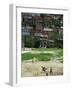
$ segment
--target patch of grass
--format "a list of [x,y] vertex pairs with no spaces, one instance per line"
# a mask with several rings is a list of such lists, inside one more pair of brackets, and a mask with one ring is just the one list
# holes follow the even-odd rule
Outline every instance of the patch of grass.
[[[32,52],[22,53],[21,55],[21,59],[22,61],[26,60],[30,60],[41,61],[50,61],[52,57],[53,58],[58,58],[56,59],[60,61],[61,59],[63,62],[63,49],[59,48],[32,48],[32,51],[36,51],[34,52],[39,51],[41,53],[30,53]],[[46,53],[44,53],[42,52],[45,51],[50,51]],[[56,52],[54,53],[48,53],[51,51]]]
[[28,60],[33,58],[34,57],[32,53],[24,53],[22,54],[21,55],[21,60],[23,61],[24,60]]
[[52,56],[52,54],[48,53],[43,53],[35,54],[29,53],[25,53],[21,55],[22,57],[21,56],[22,62],[24,60],[28,60],[32,59],[33,61],[33,58],[36,58],[36,60],[41,61],[49,61]]
[[58,57],[62,57],[63,55],[63,50],[60,50],[56,52],[56,56]]

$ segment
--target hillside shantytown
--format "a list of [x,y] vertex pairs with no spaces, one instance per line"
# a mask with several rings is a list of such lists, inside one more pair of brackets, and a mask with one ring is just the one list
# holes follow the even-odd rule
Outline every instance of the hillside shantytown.
[[[22,23],[21,21],[22,25],[22,47],[36,47],[34,48],[43,47],[45,48],[50,47],[62,47],[63,43],[63,15],[51,14],[44,14],[30,13],[22,13]],[[29,39],[31,40],[28,40]]]

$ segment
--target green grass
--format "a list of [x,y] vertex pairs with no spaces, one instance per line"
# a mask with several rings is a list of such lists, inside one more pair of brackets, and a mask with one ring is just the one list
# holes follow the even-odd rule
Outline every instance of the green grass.
[[56,56],[59,56],[57,57],[63,56],[63,50],[60,50],[56,52]]
[[22,60],[28,60],[36,58],[36,60],[43,61],[49,61],[52,56],[52,54],[48,53],[42,53],[36,54],[38,53],[35,54],[29,53],[26,53],[22,54]]
[[[34,60],[35,58],[35,61],[49,61],[53,58],[58,58],[58,60],[63,60],[63,49],[59,48],[32,48],[32,51],[39,51],[40,53],[30,53],[32,52],[22,53],[21,56],[21,60],[23,61],[26,60],[24,61],[29,60]],[[48,53],[43,53],[43,51],[52,51],[56,53],[52,53],[46,52]],[[40,51],[41,51],[42,52],[40,52]]]

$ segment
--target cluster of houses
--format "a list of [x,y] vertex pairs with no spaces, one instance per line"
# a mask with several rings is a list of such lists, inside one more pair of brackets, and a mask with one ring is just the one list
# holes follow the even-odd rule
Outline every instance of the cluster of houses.
[[[50,47],[54,47],[55,41],[56,40],[57,40],[63,44],[63,16],[62,15],[48,14],[41,14],[37,13],[39,14],[35,13],[22,13],[21,16],[22,17],[21,24],[21,29],[22,37],[27,36],[37,37],[40,43],[39,42],[39,47],[45,47],[43,48]],[[22,49],[25,45],[25,43],[23,39],[22,42]],[[58,22],[55,22],[56,21]]]

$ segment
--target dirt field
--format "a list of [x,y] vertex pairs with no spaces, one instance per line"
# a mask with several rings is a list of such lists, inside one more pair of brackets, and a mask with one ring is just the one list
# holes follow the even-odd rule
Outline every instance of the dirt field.
[[53,74],[53,76],[58,75],[63,75],[63,63],[61,63],[57,61],[38,61],[34,62],[30,61],[22,61],[21,66],[21,76],[24,77],[30,77],[35,76],[33,77],[38,76],[46,76],[46,74],[43,70],[42,72],[42,67],[41,66],[45,67],[46,69],[47,74],[48,72],[48,76],[52,76]]

